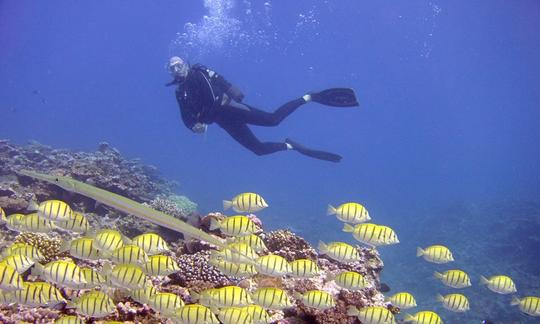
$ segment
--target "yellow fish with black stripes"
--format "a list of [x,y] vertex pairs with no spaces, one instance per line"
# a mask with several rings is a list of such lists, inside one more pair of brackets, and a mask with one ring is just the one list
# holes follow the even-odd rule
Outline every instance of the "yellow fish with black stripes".
[[22,290],[16,290],[11,292],[6,295],[6,300],[11,303],[15,303],[26,306],[31,307],[35,307],[46,306],[49,301],[47,297],[43,293],[43,288],[41,285],[30,282],[24,282]]
[[58,221],[55,223],[58,227],[71,232],[78,233],[85,233],[90,229],[90,225],[86,217],[81,213],[77,212],[73,212],[71,219]]
[[278,255],[269,254],[260,257],[256,259],[254,264],[255,268],[259,274],[262,274],[270,276],[282,276],[290,274],[292,270],[290,265],[286,259]]
[[417,324],[443,324],[443,322],[439,315],[437,313],[430,311],[420,311],[413,315],[407,314],[405,314],[404,321],[407,322],[411,322]]
[[66,301],[66,300],[60,291],[55,287],[49,283],[45,282],[32,282],[32,285],[37,286],[35,287],[41,288],[41,292],[46,300],[45,306],[53,307],[58,304],[67,302]]
[[57,200],[49,200],[42,202],[38,205],[34,202],[31,202],[28,208],[30,210],[36,210],[38,215],[43,218],[53,221],[64,221],[69,220],[72,216],[73,212],[69,205],[63,201]]
[[253,302],[254,303],[264,308],[269,309],[276,310],[280,310],[294,306],[287,293],[283,289],[271,287],[263,287],[255,290],[251,295]]
[[445,285],[454,288],[465,288],[471,286],[471,281],[469,276],[466,272],[456,269],[448,270],[442,273],[434,272],[435,278],[439,279]]
[[519,306],[520,311],[530,316],[537,317],[535,316],[540,316],[540,297],[532,296],[525,297],[520,299],[514,296],[512,299],[511,304],[513,306]]
[[422,256],[426,261],[438,264],[442,264],[454,261],[453,253],[446,247],[442,245],[433,245],[424,249],[419,247],[417,249],[417,257]]
[[85,322],[78,317],[74,315],[66,315],[68,316],[63,316],[57,319],[54,323],[55,324],[84,324]]
[[112,299],[105,293],[100,291],[93,290],[85,293],[77,298],[73,298],[71,302],[68,302],[67,307],[72,308],[76,308],[77,312],[85,316],[98,318],[106,316],[113,312],[116,308],[116,305]]
[[4,263],[0,263],[0,290],[8,291],[21,290],[24,288],[23,283],[24,283],[22,278],[13,267],[8,265]]
[[238,286],[224,286],[226,287],[208,289],[203,291],[199,294],[192,292],[190,294],[194,300],[198,300],[202,304],[209,307],[215,307],[219,308],[226,307],[237,307],[246,306],[252,304],[252,300],[251,298],[245,289]]
[[488,280],[485,276],[480,276],[480,285],[486,285],[488,289],[496,293],[503,294],[509,294],[517,292],[516,286],[511,278],[507,276],[503,275],[491,276]]
[[86,284],[87,282],[80,268],[75,263],[68,261],[58,260],[56,261],[52,261],[44,265],[36,263],[32,269],[32,275],[37,276],[49,282],[62,286],[64,286],[76,289],[81,285]]
[[324,254],[333,259],[339,262],[346,263],[354,262],[356,261],[360,261],[360,255],[357,249],[353,246],[343,242],[333,242],[326,244],[320,241],[318,246],[320,254]]
[[31,259],[35,262],[41,262],[45,260],[45,258],[38,248],[29,244],[25,243],[14,243],[11,245],[2,252],[2,257],[6,257],[10,255],[20,254],[27,257]]
[[159,292],[149,296],[147,300],[148,304],[151,306],[153,310],[161,313],[166,316],[174,315],[176,309],[184,306],[184,301],[177,295],[170,293]]
[[444,296],[438,294],[436,297],[437,301],[441,302],[444,308],[454,312],[465,312],[470,309],[470,305],[467,297],[461,294],[448,294]]
[[254,324],[254,321],[249,312],[242,307],[228,307],[226,308],[222,308],[216,311],[218,317],[222,324]]
[[149,259],[147,255],[142,248],[136,245],[129,244],[121,247],[115,250],[111,253],[104,253],[104,257],[115,263],[119,263],[132,264],[142,266],[146,263]]
[[78,289],[91,289],[99,287],[101,287],[107,283],[108,282],[107,277],[97,272],[93,269],[88,267],[80,267],[84,277],[87,282],[78,287]]
[[354,306],[349,306],[347,309],[347,314],[350,316],[355,316],[364,324],[396,324],[395,319],[393,315],[387,308],[379,306],[370,306],[359,309]]
[[224,274],[228,276],[232,276],[240,278],[244,278],[254,276],[252,275],[258,274],[253,264],[238,263],[230,262],[222,259],[214,258],[210,258],[208,262],[211,265],[217,268]]
[[175,318],[173,318],[174,323],[179,324],[219,324],[219,321],[213,312],[208,308],[202,305],[198,304],[190,304],[182,307],[176,310],[175,314]]
[[87,235],[92,238],[93,238],[94,242],[94,247],[99,250],[103,252],[112,252],[122,247],[126,243],[132,243],[119,232],[115,230],[111,229],[101,229],[97,233]]
[[150,285],[149,285],[145,287],[146,288],[131,290],[129,293],[130,297],[134,300],[141,304],[148,304],[148,301],[152,295],[156,294],[158,292],[154,286]]
[[251,192],[247,192],[236,195],[232,200],[223,200],[223,209],[226,210],[231,208],[237,212],[250,213],[258,212],[263,209],[268,207],[268,205],[264,199],[260,195]]
[[243,309],[247,311],[249,313],[253,320],[255,324],[268,324],[272,322],[270,316],[266,310],[262,307],[258,305],[247,305],[249,306],[244,306]]
[[141,267],[131,264],[119,264],[113,267],[108,263],[103,266],[102,272],[110,281],[115,287],[120,288],[129,289],[127,290],[141,289],[147,286],[147,279],[145,274]]
[[246,236],[255,233],[258,229],[254,222],[246,216],[239,215],[235,216],[229,216],[222,220],[219,220],[213,217],[211,220],[210,230],[214,230],[219,229],[222,234],[230,236]]
[[336,284],[342,288],[347,289],[353,291],[358,291],[366,287],[368,283],[364,277],[360,273],[352,271],[343,271],[335,275],[329,275],[328,278],[330,280],[334,280]]
[[20,274],[24,273],[26,271],[36,263],[31,259],[23,255],[19,254],[13,254],[3,259],[0,263],[5,264],[6,264],[12,267]]
[[23,231],[35,233],[48,233],[53,230],[57,228],[57,225],[52,221],[48,219],[43,218],[38,215],[38,213],[33,213],[24,216],[20,221],[21,228]]
[[343,222],[354,224],[364,223],[371,220],[368,210],[362,205],[358,203],[353,202],[349,202],[341,205],[336,208],[328,204],[327,215],[336,215],[337,219]]
[[149,256],[166,252],[170,250],[167,243],[162,237],[155,233],[145,233],[135,237],[131,240],[131,244],[137,245],[145,251]]
[[69,242],[69,241],[63,243],[59,250],[61,252],[69,252],[71,256],[81,259],[86,260],[99,260],[102,256],[102,252],[97,249],[93,238],[81,237],[82,238],[75,239]]
[[309,307],[318,309],[319,310],[326,310],[335,307],[336,304],[333,296],[325,291],[319,290],[309,290],[302,294],[298,293],[295,294],[296,299],[301,301],[305,305]]
[[399,243],[399,240],[395,232],[389,227],[375,224],[371,223],[364,223],[353,226],[345,222],[343,229],[344,232],[348,232],[352,233],[354,238],[359,241],[363,243],[371,246],[375,246],[390,245]]
[[251,235],[235,237],[234,238],[230,238],[226,241],[229,243],[245,243],[249,245],[256,253],[259,253],[264,251],[268,249],[267,248],[264,242],[258,235],[252,234]]
[[413,295],[407,292],[400,292],[393,295],[386,300],[390,302],[401,309],[408,309],[412,308],[417,307],[417,303]]
[[172,257],[164,255],[154,255],[149,257],[148,261],[144,264],[143,269],[146,274],[153,276],[167,276],[180,270],[180,268],[178,264]]
[[290,274],[294,277],[299,278],[311,278],[320,274],[320,270],[316,262],[312,260],[308,259],[296,259],[289,263],[291,270]]

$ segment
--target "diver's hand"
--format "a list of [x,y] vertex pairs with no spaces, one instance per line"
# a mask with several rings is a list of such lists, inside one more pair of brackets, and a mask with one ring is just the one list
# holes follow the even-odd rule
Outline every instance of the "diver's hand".
[[233,85],[228,89],[227,93],[231,98],[238,102],[242,102],[243,98],[244,100],[244,95],[240,89]]
[[206,132],[208,125],[206,124],[201,123],[197,123],[192,127],[192,131],[195,133],[201,134]]

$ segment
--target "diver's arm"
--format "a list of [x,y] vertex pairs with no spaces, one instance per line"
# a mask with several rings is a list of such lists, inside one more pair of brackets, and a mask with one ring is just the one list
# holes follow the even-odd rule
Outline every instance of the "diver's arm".
[[182,104],[182,97],[181,93],[178,89],[176,93],[176,98],[178,103],[182,119],[186,127],[192,130],[195,125],[198,121],[196,114],[195,114],[184,104]]

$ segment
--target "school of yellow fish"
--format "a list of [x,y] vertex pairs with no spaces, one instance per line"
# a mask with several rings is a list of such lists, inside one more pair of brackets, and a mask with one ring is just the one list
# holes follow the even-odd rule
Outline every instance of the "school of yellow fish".
[[[187,304],[176,294],[157,291],[150,283],[149,276],[167,276],[180,270],[175,260],[167,255],[169,248],[166,241],[155,233],[146,233],[130,239],[114,229],[93,230],[83,214],[73,211],[67,203],[57,200],[50,200],[28,206],[35,213],[6,215],[0,207],[1,220],[11,231],[47,233],[53,230],[67,231],[79,236],[62,245],[61,251],[66,251],[74,258],[84,260],[108,260],[99,273],[89,267],[79,267],[74,261],[58,260],[43,264],[44,257],[35,246],[17,242],[3,250],[0,265],[0,304],[17,304],[33,307],[54,307],[62,303],[76,310],[80,316],[64,316],[55,323],[83,323],[83,318],[100,318],[110,314],[117,308],[110,295],[111,289],[119,289],[141,304],[145,304],[176,323],[190,324],[209,323],[270,323],[270,316],[266,310],[279,310],[294,306],[296,300],[309,307],[324,310],[336,306],[334,297],[325,291],[313,290],[291,296],[284,290],[272,287],[262,287],[250,292],[238,286],[230,286],[189,293],[196,304]],[[275,277],[312,278],[320,273],[316,260],[300,259],[289,262],[279,255],[263,254],[267,247],[257,234],[259,227],[245,215],[235,215],[221,219],[212,219],[210,230],[218,230],[228,238],[226,247],[212,252],[209,262],[225,275],[243,278],[257,274]],[[366,223],[372,219],[362,204],[350,202],[336,208],[329,206],[328,213],[344,223],[342,231],[350,233],[358,241],[372,248],[400,243],[396,234],[389,226]],[[361,260],[357,248],[344,242],[319,242],[319,252],[338,262],[345,263]],[[229,201],[223,201],[224,210],[231,208],[238,213],[254,213],[269,206],[260,195],[253,193],[241,193]],[[395,323],[394,315],[387,307],[371,306],[359,309],[350,305],[347,315],[356,316],[365,324]],[[369,285],[361,274],[353,271],[344,271],[326,278],[335,282],[339,287],[352,291],[358,291]],[[439,244],[417,249],[417,255],[432,263],[442,264],[454,261],[453,253],[446,247]],[[463,270],[454,269],[434,274],[444,285],[458,289],[471,286],[470,278]],[[517,291],[511,278],[501,275],[481,278],[481,283],[494,292],[508,295]],[[462,293],[436,297],[446,309],[455,312],[469,311],[469,301]],[[520,299],[514,297],[512,304],[528,315],[540,317],[540,298],[531,296]],[[413,315],[405,314],[405,321],[422,324],[443,323],[438,314],[431,311],[420,311]],[[415,308],[417,304],[413,295],[401,291],[386,300],[401,309]],[[80,291],[78,297],[67,300],[57,287],[67,287]],[[22,274],[29,270],[36,281],[23,281]]]

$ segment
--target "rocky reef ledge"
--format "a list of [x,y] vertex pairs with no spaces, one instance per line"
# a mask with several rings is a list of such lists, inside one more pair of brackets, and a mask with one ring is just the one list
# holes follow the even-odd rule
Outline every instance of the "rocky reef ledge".
[[[379,277],[383,264],[376,250],[356,246],[361,256],[361,261],[343,264],[321,255],[303,238],[288,230],[265,231],[263,222],[254,215],[250,216],[261,228],[259,235],[263,240],[269,252],[283,257],[288,261],[304,258],[316,261],[321,271],[319,275],[311,278],[271,277],[258,275],[248,278],[239,278],[227,276],[209,263],[210,246],[202,242],[181,240],[181,235],[102,206],[85,197],[67,192],[58,187],[17,175],[15,171],[22,169],[29,169],[44,173],[67,176],[122,195],[194,224],[198,224],[203,230],[208,231],[209,219],[224,216],[218,212],[207,215],[197,215],[195,204],[185,197],[175,195],[175,184],[161,176],[156,167],[144,165],[141,161],[127,159],[106,143],[101,143],[96,152],[74,152],[62,149],[56,149],[36,143],[23,146],[13,144],[6,140],[0,140],[0,205],[8,215],[16,213],[28,214],[27,207],[30,201],[43,201],[51,199],[60,199],[88,217],[92,228],[110,228],[118,230],[128,237],[151,231],[163,235],[171,248],[170,256],[178,263],[181,270],[167,277],[150,277],[152,284],[158,291],[176,293],[187,303],[192,302],[190,293],[230,285],[237,285],[249,291],[262,287],[274,287],[284,289],[291,297],[315,289],[326,291],[335,297],[336,306],[325,310],[308,307],[298,300],[294,300],[294,307],[269,312],[274,323],[361,323],[356,317],[347,315],[347,307],[383,306],[394,312],[399,311],[386,303],[380,289]],[[36,246],[44,255],[47,261],[62,259],[72,259],[76,263],[99,270],[102,265],[100,261],[93,262],[74,259],[66,252],[59,252],[59,246],[71,236],[61,232],[51,232],[46,234],[20,233],[9,230],[4,225],[0,225],[0,247],[4,248],[15,242],[24,242]],[[104,320],[123,321],[129,323],[173,323],[144,304],[139,304],[124,293],[114,293],[116,310],[105,318],[90,319],[88,323],[100,323]],[[66,314],[75,314],[74,309],[62,307],[50,308],[0,304],[0,323],[52,323],[58,318]],[[363,275],[369,285],[355,292],[340,288],[328,278],[343,270],[355,271]],[[68,299],[77,295],[77,291],[61,288],[62,294]],[[23,275],[24,280],[32,281],[29,271]]]

